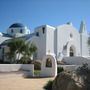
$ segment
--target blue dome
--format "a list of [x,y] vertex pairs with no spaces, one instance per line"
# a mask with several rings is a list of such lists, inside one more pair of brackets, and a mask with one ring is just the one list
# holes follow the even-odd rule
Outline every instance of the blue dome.
[[19,28],[17,27],[21,28],[25,27],[23,24],[19,23],[15,23],[13,24],[8,28]]

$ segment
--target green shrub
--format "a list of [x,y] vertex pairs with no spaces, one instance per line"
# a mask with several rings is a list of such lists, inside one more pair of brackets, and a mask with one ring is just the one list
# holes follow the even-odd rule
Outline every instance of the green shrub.
[[36,61],[32,62],[34,63],[34,70],[41,70],[41,63]]
[[52,90],[53,79],[52,82],[50,79],[47,84],[43,87],[45,90]]
[[41,71],[39,70],[34,70],[34,74],[35,76],[39,76]]
[[63,67],[57,67],[57,73],[59,73],[63,71],[64,71]]
[[27,57],[23,57],[19,60],[16,60],[16,63],[19,64],[31,64],[32,62],[33,61],[29,58]]

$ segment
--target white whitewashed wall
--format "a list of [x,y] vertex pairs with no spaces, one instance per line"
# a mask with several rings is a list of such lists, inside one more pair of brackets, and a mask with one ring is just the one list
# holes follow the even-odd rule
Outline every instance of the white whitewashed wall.
[[22,70],[27,71],[31,72],[29,73],[32,77],[34,73],[34,65],[32,64],[0,64],[0,72],[9,72]]

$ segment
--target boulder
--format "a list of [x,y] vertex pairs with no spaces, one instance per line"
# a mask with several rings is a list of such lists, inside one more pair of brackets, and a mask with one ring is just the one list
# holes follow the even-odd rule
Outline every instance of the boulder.
[[[69,73],[65,72],[61,72],[63,73],[58,74],[54,81],[53,80],[52,90],[86,90],[84,84],[80,82],[82,81],[78,79],[78,76],[77,79],[75,78],[77,80],[74,80],[73,75]],[[80,76],[80,78],[81,78],[81,77]]]

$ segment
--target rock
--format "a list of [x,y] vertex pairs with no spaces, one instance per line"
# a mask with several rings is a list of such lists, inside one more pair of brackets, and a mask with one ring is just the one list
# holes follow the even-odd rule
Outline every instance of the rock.
[[86,90],[84,86],[83,87],[83,83],[82,85],[78,80],[78,82],[75,80],[73,80],[75,79],[71,77],[73,77],[72,74],[65,72],[61,72],[63,73],[58,74],[54,81],[52,86],[52,90]]

